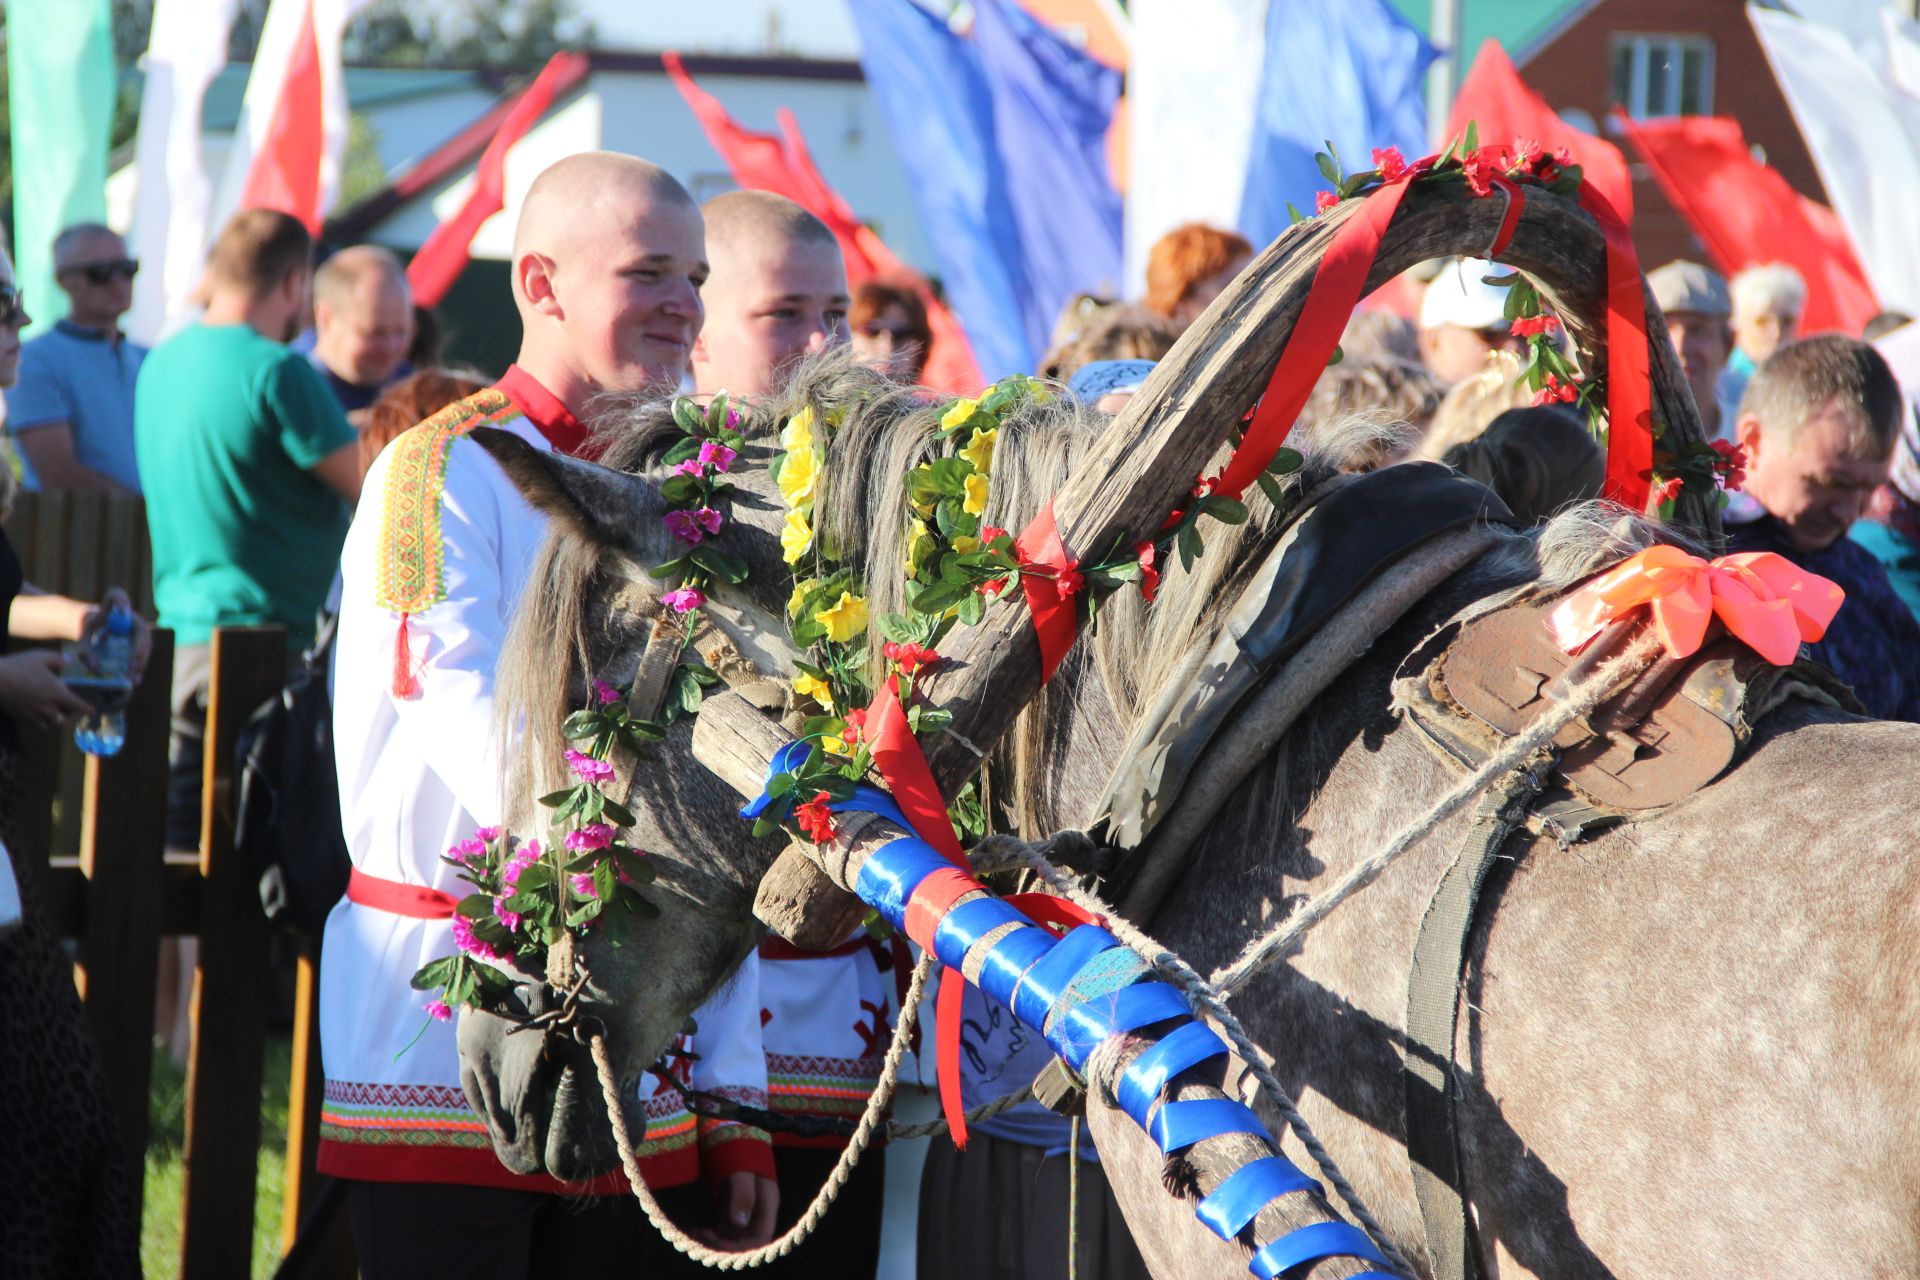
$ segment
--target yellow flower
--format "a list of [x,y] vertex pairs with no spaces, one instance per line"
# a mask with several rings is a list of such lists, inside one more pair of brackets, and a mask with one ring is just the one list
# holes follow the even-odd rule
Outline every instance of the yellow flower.
[[821,740],[822,747],[830,754],[842,756],[851,756],[853,752],[851,746],[841,738],[834,736],[824,736]]
[[952,539],[953,551],[962,554],[970,554],[979,550],[981,544],[979,537],[960,535]]
[[972,464],[977,472],[984,475],[990,472],[997,438],[997,428],[976,431],[967,446],[959,451],[959,455]]
[[806,596],[820,583],[818,578],[808,578],[796,582],[787,605],[787,612],[789,617],[798,617]]
[[780,442],[783,450],[810,449],[813,444],[812,430],[813,414],[811,406],[806,406],[790,418],[781,433]]
[[834,707],[830,686],[823,680],[804,672],[793,680],[793,687],[796,693],[803,697],[811,697],[830,712]]
[[780,537],[785,563],[792,564],[798,562],[811,546],[813,535],[804,512],[790,511],[786,515]]
[[941,428],[950,430],[957,428],[965,424],[979,408],[978,400],[971,398],[962,398],[954,402],[943,414],[940,420]]
[[963,509],[967,514],[980,515],[985,512],[988,493],[988,476],[976,472],[966,477],[964,484],[965,490]]
[[817,454],[810,448],[801,448],[786,454],[780,470],[778,487],[789,508],[799,508],[810,502],[814,496],[817,471]]
[[932,548],[931,533],[924,520],[916,519],[910,524],[905,541],[905,558],[910,566]]
[[863,633],[867,627],[868,617],[868,607],[866,599],[843,591],[835,604],[828,609],[814,613],[815,620],[827,629],[829,640],[843,643]]

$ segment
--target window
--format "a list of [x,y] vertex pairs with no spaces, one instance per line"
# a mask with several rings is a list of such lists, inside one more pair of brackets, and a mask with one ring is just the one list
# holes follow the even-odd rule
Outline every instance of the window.
[[1711,114],[1715,49],[1707,37],[1686,35],[1637,34],[1614,36],[1611,67],[1611,96],[1632,118]]

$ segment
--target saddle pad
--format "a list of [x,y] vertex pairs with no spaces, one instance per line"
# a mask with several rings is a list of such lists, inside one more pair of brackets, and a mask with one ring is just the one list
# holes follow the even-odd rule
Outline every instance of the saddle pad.
[[1407,463],[1360,475],[1333,489],[1289,528],[1228,617],[1219,639],[1183,680],[1172,682],[1138,725],[1122,753],[1099,812],[1108,818],[1107,840],[1121,848],[1136,848],[1174,805],[1192,768],[1253,690],[1376,577],[1418,547],[1444,533],[1475,524],[1515,522],[1494,492],[1436,463]]
[[[1740,716],[1750,678],[1764,663],[1722,631],[1687,660],[1658,657],[1630,686],[1588,715],[1565,726],[1554,741],[1561,750],[1560,774],[1599,805],[1630,812],[1661,808],[1705,786],[1727,768],[1747,730]],[[1444,656],[1439,675],[1453,704],[1503,737],[1518,735],[1549,707],[1546,690],[1576,659],[1555,645],[1544,621],[1553,603],[1513,605],[1467,623]]]

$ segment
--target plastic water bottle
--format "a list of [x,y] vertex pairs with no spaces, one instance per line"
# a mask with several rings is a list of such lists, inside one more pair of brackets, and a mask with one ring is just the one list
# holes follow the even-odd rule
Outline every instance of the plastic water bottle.
[[110,611],[106,624],[88,641],[94,670],[92,679],[85,682],[91,692],[97,689],[102,695],[94,710],[81,719],[75,730],[75,742],[82,750],[97,756],[108,757],[115,755],[122,749],[125,739],[124,708],[132,690],[129,675],[133,643],[134,619],[129,611],[117,606]]

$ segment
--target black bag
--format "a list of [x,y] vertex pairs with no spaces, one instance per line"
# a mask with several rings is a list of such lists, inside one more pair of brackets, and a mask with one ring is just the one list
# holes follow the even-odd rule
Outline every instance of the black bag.
[[304,654],[280,693],[257,709],[239,734],[236,746],[239,782],[234,847],[258,876],[263,911],[271,924],[318,940],[329,912],[345,892],[351,864],[341,824],[328,680],[336,616],[323,620],[313,647]]

